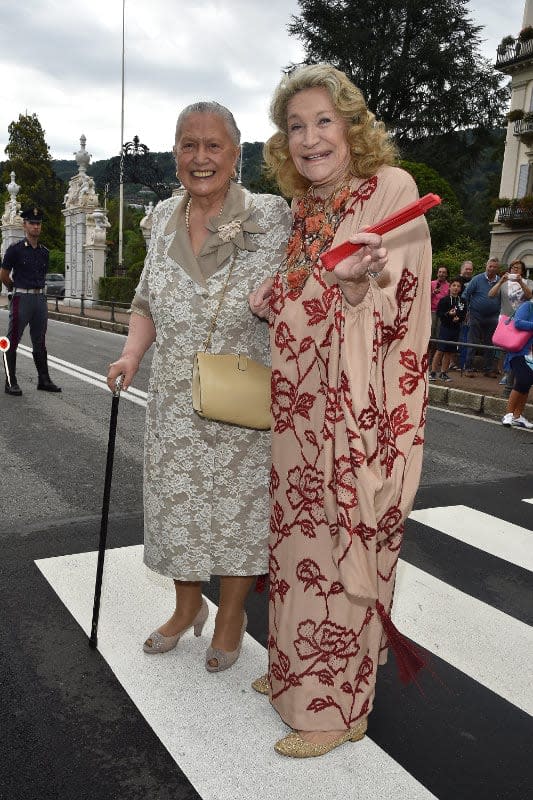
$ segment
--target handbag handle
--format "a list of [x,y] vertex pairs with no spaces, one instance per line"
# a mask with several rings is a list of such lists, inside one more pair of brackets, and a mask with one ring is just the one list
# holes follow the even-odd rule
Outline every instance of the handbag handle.
[[237,255],[237,251],[235,251],[233,255],[231,264],[229,268],[227,276],[223,286],[220,299],[217,308],[213,317],[211,323],[206,339],[203,346],[203,351],[206,353],[210,345],[213,332],[214,332],[225,294],[235,263]]

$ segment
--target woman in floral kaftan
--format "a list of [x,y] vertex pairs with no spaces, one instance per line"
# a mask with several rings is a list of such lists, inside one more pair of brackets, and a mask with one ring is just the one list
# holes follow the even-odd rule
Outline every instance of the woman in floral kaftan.
[[[416,670],[420,665],[390,620],[397,561],[406,518],[412,506],[420,475],[427,394],[427,349],[430,327],[431,250],[427,226],[423,216],[382,237],[362,231],[417,198],[416,186],[409,175],[392,165],[397,157],[388,136],[369,111],[359,90],[340,72],[328,65],[303,66],[284,78],[274,96],[270,114],[278,130],[265,146],[266,161],[285,194],[293,197],[293,226],[284,270],[271,282],[266,282],[250,297],[251,307],[259,313],[269,299],[272,359],[273,464],[271,469],[269,675],[253,684],[258,691],[268,691],[274,708],[295,731],[276,744],[277,752],[294,757],[318,756],[347,741],[363,738],[372,708],[378,664],[385,662],[388,644],[401,644]],[[349,238],[366,246],[328,272],[321,265],[320,255]]]
[[193,356],[204,344],[223,292],[223,300],[211,341],[211,352],[246,352],[252,359],[269,361],[268,326],[249,311],[248,293],[258,282],[275,273],[283,257],[290,224],[290,212],[283,198],[267,195],[253,195],[232,181],[240,151],[240,134],[231,112],[217,103],[200,102],[186,108],[178,118],[174,149],[178,176],[187,192],[159,203],[155,210],[149,250],[133,303],[129,334],[121,357],[109,367],[108,382],[112,389],[117,375],[124,374],[124,389],[129,386],[147,349],[155,342],[148,396],[144,459],[145,563],[156,572],[174,579],[176,605],[171,617],[148,637],[143,651],[158,655],[174,648],[185,631],[191,628],[199,636],[209,612],[202,596],[202,583],[214,575],[220,576],[220,599],[213,638],[205,659],[208,671],[217,672],[232,665],[238,657],[246,625],[245,598],[256,576],[267,571],[267,549],[269,434],[200,418],[193,412],[191,390]]

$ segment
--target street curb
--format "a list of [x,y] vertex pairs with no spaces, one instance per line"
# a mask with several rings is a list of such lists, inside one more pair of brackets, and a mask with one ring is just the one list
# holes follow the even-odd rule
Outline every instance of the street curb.
[[95,318],[73,314],[65,314],[49,310],[48,315],[49,319],[53,319],[59,321],[84,327],[88,327],[94,329],[98,329],[121,334],[127,335],[129,328],[128,324],[124,323],[115,323],[105,320],[100,320]]
[[[429,400],[432,405],[487,417],[493,419],[501,420],[507,408],[507,399],[488,395],[483,395],[458,389],[439,386],[429,385]],[[524,414],[529,417],[533,416],[533,404],[527,403]]]

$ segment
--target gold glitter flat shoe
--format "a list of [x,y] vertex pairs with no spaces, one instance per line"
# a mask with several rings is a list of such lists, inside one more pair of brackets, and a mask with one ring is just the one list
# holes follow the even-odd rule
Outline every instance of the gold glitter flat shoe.
[[259,693],[267,696],[270,692],[270,686],[267,673],[259,678],[253,681],[251,685],[254,690]]
[[365,717],[355,727],[347,730],[344,734],[328,743],[320,744],[312,743],[305,741],[298,732],[293,732],[279,741],[274,745],[274,749],[281,755],[297,758],[317,757],[325,754],[342,744],[349,741],[355,742],[361,740],[365,735],[367,728],[367,721]]
[[[207,671],[212,673],[224,671],[233,665],[239,657],[241,650],[243,639],[247,626],[248,621],[246,612],[244,612],[243,619],[238,646],[234,651],[229,652],[209,646],[206,652],[205,665]],[[217,665],[213,666],[208,662],[215,659],[217,660]]]
[[184,633],[192,628],[194,629],[194,635],[197,637],[201,636],[202,631],[209,614],[209,610],[205,598],[202,598],[202,604],[199,611],[191,624],[176,635],[167,637],[162,634],[157,630],[153,632],[143,644],[143,652],[150,654],[159,654],[167,652],[175,648],[179,640]]

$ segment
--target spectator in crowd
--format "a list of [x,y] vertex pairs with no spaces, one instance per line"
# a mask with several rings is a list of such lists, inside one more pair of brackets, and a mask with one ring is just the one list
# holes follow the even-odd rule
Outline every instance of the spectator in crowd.
[[[473,261],[466,260],[461,263],[459,277],[462,283],[462,295],[463,299],[467,285],[473,277],[474,271]],[[454,369],[458,368],[457,363],[457,358],[459,361],[460,369],[463,370],[465,366],[468,348],[464,347],[460,347],[457,354],[452,354],[452,360],[449,368]],[[468,312],[468,308],[460,330],[459,339],[462,343],[467,341],[469,327]]]
[[526,279],[526,267],[524,261],[517,259],[512,261],[507,272],[504,272],[500,279],[490,290],[488,294],[489,299],[500,295],[501,299],[501,304],[500,313],[511,316],[521,304],[531,299],[533,295],[533,282]]
[[[462,322],[466,313],[466,302],[461,298],[462,286],[461,280],[458,276],[450,282],[449,295],[438,302],[437,315],[440,321],[440,329],[439,338],[448,342],[458,342]],[[446,382],[451,380],[447,372],[452,354],[457,352],[457,345],[442,342],[437,345],[437,350],[433,358],[429,378],[431,382],[437,379],[437,373],[440,369],[439,379]]]
[[[532,289],[533,283],[526,278],[526,267],[524,261],[515,258],[511,263],[507,272],[504,272],[497,284],[494,285],[489,292],[489,297],[497,297],[499,294],[501,298],[501,304],[500,313],[509,316],[513,316],[518,307],[532,298],[533,293]],[[511,387],[513,383],[513,377],[510,370],[505,370],[502,378],[500,384],[509,388],[504,394],[509,397]]]
[[[433,339],[437,338],[439,334],[439,320],[437,314],[437,307],[441,299],[446,298],[449,292],[448,271],[445,266],[439,266],[437,272],[437,278],[431,281],[431,331],[430,338]],[[431,363],[431,358],[436,349],[435,344],[430,344],[428,355],[428,362]]]
[[513,426],[522,428],[533,429],[533,423],[529,422],[523,415],[524,410],[530,389],[533,384],[533,306],[531,302],[525,302],[520,305],[515,314],[514,319],[515,326],[518,330],[531,332],[531,337],[523,348],[517,352],[508,353],[505,367],[509,366],[514,376],[514,384],[508,400],[506,412],[501,423],[506,426]]
[[[489,297],[490,290],[498,283],[500,263],[497,258],[489,258],[486,264],[485,272],[478,274],[470,280],[464,293],[464,297],[468,305],[469,327],[467,340],[469,344],[479,344],[492,346],[492,336],[497,325],[500,311],[501,300],[499,295],[495,297]],[[483,351],[483,371],[486,376],[497,377],[498,373],[496,369],[496,351],[487,349]],[[465,364],[467,378],[475,375],[474,365],[475,347],[469,347]]]
[[472,278],[474,273],[474,267],[473,262],[469,260],[466,260],[462,262],[460,269],[460,277],[464,288]]

